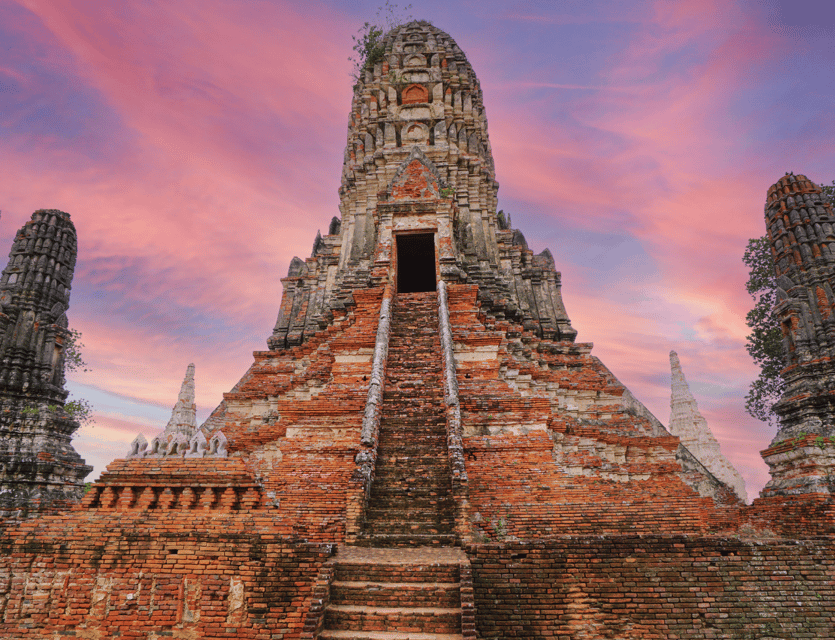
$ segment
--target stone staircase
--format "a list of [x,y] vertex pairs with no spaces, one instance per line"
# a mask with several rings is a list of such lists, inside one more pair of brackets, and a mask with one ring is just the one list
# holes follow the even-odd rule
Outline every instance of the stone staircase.
[[447,444],[442,353],[438,333],[438,305],[436,292],[399,294],[394,302],[375,473],[366,510],[364,531],[356,546],[341,547],[334,560],[319,639],[380,640],[470,640],[476,636],[470,567],[466,555],[456,544]]
[[[324,628],[317,637],[321,639],[379,640],[459,640],[474,637],[474,633],[463,635],[462,618],[466,619],[473,628],[472,589],[461,586],[461,566],[467,563],[465,554],[459,548],[383,548],[342,547],[335,559],[334,578],[330,585],[329,603],[324,612]],[[469,606],[462,608],[462,599]]]
[[445,546],[455,544],[453,507],[447,446],[442,352],[438,335],[437,296],[435,292],[398,294],[394,304],[375,473],[366,514],[364,534],[358,543],[367,546]]

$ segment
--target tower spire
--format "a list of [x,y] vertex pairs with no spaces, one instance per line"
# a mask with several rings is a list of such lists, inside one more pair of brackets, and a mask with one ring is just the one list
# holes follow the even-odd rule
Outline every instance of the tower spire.
[[674,351],[670,351],[671,377],[671,390],[669,431],[680,439],[682,443],[713,475],[733,489],[740,499],[747,502],[747,494],[744,481],[739,473],[721,452],[719,444],[713,435],[705,419],[698,410],[697,402],[691,392],[682,369],[678,354]]
[[195,388],[194,378],[195,370],[195,365],[192,363],[188,365],[186,373],[179,392],[178,399],[172,411],[172,415],[165,429],[165,433],[181,433],[190,438],[193,434],[197,426],[196,419]]

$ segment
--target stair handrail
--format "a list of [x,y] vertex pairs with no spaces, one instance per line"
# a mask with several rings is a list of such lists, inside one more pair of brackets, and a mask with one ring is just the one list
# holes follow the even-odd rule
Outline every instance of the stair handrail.
[[451,328],[446,284],[442,279],[438,284],[438,306],[439,332],[444,364],[445,397],[447,424],[447,441],[452,479],[453,496],[457,509],[457,527],[459,536],[463,542],[469,542],[470,530],[468,522],[468,499],[467,484],[468,478],[464,459],[463,442],[463,431],[459,398],[459,393],[454,355],[454,346]]
[[360,485],[357,492],[349,497],[346,512],[346,542],[353,542],[360,533],[373,479],[377,450],[385,374],[391,326],[391,310],[393,295],[390,287],[386,285],[381,303],[370,378],[360,436],[361,449],[355,457],[356,469],[354,473],[354,481]]
[[372,364],[372,368],[361,432],[361,443],[365,446],[376,447],[380,421],[383,390],[391,327],[391,306],[393,295],[390,288],[386,287],[381,304]]

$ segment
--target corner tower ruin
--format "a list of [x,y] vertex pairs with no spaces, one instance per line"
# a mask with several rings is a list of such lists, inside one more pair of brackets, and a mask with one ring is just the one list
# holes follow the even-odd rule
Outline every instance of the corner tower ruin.
[[773,476],[763,491],[763,496],[787,496],[801,494],[829,496],[835,493],[835,333],[835,219],[829,203],[823,198],[820,187],[803,175],[787,174],[769,189],[765,210],[767,230],[775,265],[778,301],[774,311],[781,326],[784,367],[781,374],[786,384],[785,392],[774,408],[780,417],[780,429],[768,449],[762,454]]
[[91,471],[71,445],[72,434],[79,428],[80,424],[62,409],[68,393],[64,388],[64,351],[70,339],[66,314],[76,259],[76,232],[68,214],[57,210],[37,210],[16,235],[7,264],[0,278],[0,514],[7,516],[46,511],[66,505],[81,497],[84,477]]

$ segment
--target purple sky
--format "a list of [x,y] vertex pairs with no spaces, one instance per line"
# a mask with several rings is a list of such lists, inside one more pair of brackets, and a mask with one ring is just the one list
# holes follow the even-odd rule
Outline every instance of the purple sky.
[[[293,256],[308,257],[315,234],[338,212],[338,188],[351,95],[351,35],[374,14],[379,2],[291,2],[256,0],[167,0],[135,2],[0,0],[0,254],[7,256],[13,236],[36,208],[59,208],[71,214],[79,234],[79,256],[69,313],[71,325],[82,332],[91,372],[72,376],[68,388],[96,405],[96,423],[76,437],[75,446],[98,473],[141,431],[150,437],[165,425],[188,363],[196,363],[199,416],[204,419],[251,363],[251,351],[264,349],[279,307],[282,278]],[[409,13],[450,33],[466,53],[481,82],[500,187],[499,200],[536,253],[549,246],[563,275],[564,302],[581,341],[595,343],[594,352],[666,425],[669,415],[669,349],[676,349],[703,414],[754,497],[769,477],[759,455],[774,433],[744,413],[743,396],[757,372],[744,349],[747,275],[741,259],[747,239],[764,234],[763,209],[767,188],[789,170],[829,184],[835,177],[835,4],[831,0],[755,1],[708,0],[512,2],[418,1]]]

